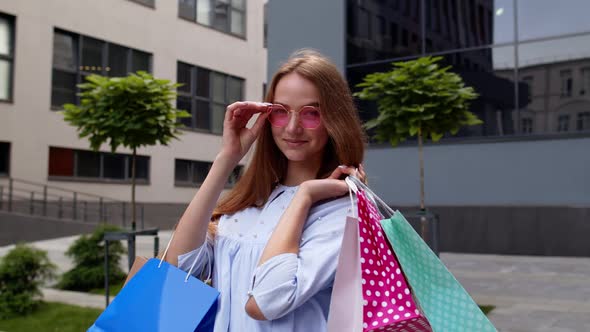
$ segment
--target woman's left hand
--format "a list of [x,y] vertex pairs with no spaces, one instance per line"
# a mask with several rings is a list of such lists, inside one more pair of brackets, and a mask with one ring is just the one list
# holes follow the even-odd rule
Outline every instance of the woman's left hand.
[[312,204],[319,201],[344,195],[349,191],[348,186],[344,180],[340,180],[341,175],[351,175],[355,176],[365,183],[366,177],[361,164],[359,169],[349,166],[341,165],[335,169],[329,177],[325,179],[319,179],[309,180],[302,183],[299,190],[310,198]]

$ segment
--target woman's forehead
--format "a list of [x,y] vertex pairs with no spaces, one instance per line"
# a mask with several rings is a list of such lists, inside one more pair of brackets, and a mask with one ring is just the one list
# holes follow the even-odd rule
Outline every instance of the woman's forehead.
[[294,72],[286,75],[277,83],[274,94],[274,101],[277,102],[283,103],[290,106],[297,106],[290,103],[295,103],[299,105],[315,103],[319,103],[319,92],[314,83]]

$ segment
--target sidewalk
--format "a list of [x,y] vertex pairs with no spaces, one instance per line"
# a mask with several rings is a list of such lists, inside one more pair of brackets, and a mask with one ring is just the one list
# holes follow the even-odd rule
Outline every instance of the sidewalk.
[[[442,253],[441,258],[447,266],[472,296],[478,304],[495,306],[489,317],[499,331],[514,332],[547,331],[558,332],[571,332],[590,331],[590,258],[545,257],[485,255],[446,253]],[[44,295],[47,300],[100,308],[104,308],[104,296],[44,289]],[[50,259],[57,265],[60,272],[65,271],[71,267],[71,262],[63,254],[76,237],[67,237],[58,239],[35,242],[34,246],[48,251]],[[140,237],[137,241],[137,255],[151,256],[153,252],[153,237]],[[162,251],[169,240],[171,231],[160,232],[160,244]],[[0,247],[0,256],[4,255],[11,247]],[[127,259],[120,264],[126,269]]]

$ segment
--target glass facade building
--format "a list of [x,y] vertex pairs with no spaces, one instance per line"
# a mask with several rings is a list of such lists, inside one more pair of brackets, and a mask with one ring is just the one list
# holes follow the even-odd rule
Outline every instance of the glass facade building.
[[[573,133],[590,133],[590,20],[585,19],[590,9],[590,2],[583,0],[568,0],[561,2],[544,0],[346,0],[346,74],[353,90],[367,73],[390,70],[392,62],[411,60],[421,56],[441,56],[443,64],[452,66],[452,70],[462,76],[466,84],[475,88],[480,97],[472,104],[472,111],[484,121],[482,125],[465,128],[457,135],[463,137],[539,135],[565,135]],[[364,120],[376,116],[375,106],[363,102],[360,106]]]

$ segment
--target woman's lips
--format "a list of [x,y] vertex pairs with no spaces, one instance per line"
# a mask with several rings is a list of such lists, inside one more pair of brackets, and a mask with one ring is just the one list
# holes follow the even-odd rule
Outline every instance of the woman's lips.
[[307,142],[308,141],[302,140],[284,139],[284,140],[287,144],[289,147],[294,148],[299,147]]

